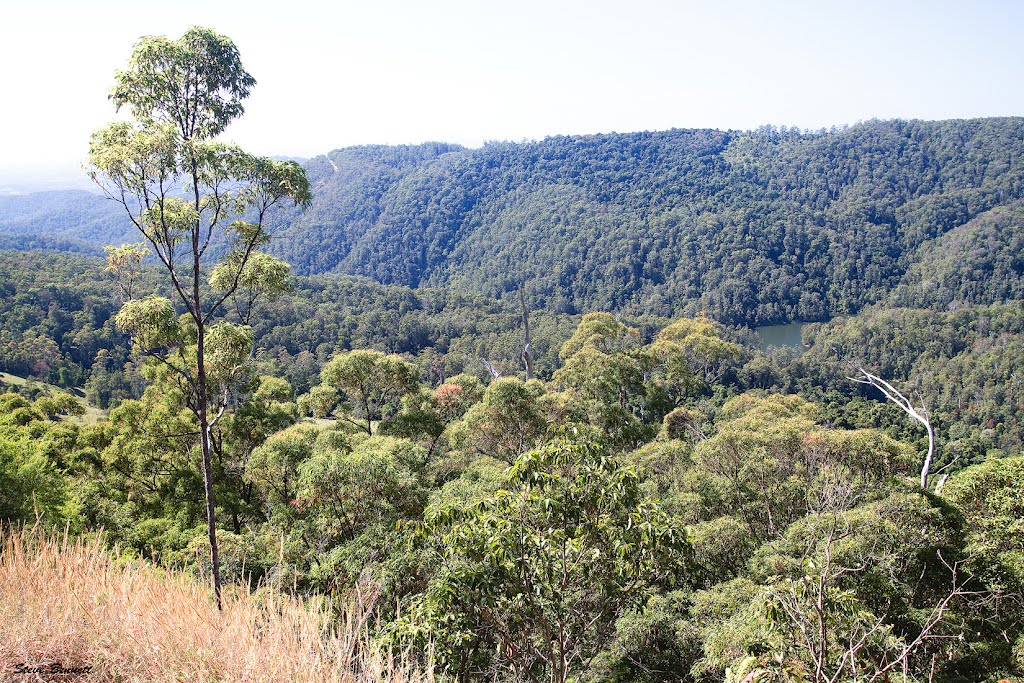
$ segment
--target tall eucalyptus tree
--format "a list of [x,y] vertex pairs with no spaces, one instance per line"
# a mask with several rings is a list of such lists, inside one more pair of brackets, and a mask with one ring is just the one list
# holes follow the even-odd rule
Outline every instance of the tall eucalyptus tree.
[[[140,244],[166,271],[174,300],[155,295],[126,301],[116,319],[120,327],[130,333],[137,350],[160,363],[181,389],[185,404],[194,415],[201,449],[214,592],[220,605],[220,579],[211,452],[213,428],[229,406],[229,394],[252,352],[253,338],[247,323],[254,303],[261,295],[272,294],[287,287],[288,265],[260,251],[272,238],[268,221],[272,207],[289,202],[305,208],[311,199],[309,182],[299,164],[254,156],[216,139],[244,110],[242,104],[256,81],[243,67],[238,50],[229,38],[196,26],[176,40],[161,36],[144,37],[135,46],[127,68],[117,72],[110,97],[118,111],[125,107],[132,120],[114,122],[92,134],[88,173],[110,198],[120,203],[144,241]],[[228,322],[228,312],[235,312],[239,322]]]

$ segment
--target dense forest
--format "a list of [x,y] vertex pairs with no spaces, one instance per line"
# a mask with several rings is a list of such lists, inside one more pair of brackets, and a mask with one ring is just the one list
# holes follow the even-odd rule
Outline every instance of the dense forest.
[[[346,148],[312,159],[304,165],[313,187],[313,204],[303,213],[281,209],[274,218],[278,238],[269,249],[303,275],[332,272],[365,276],[384,284],[439,287],[500,298],[524,287],[539,308],[576,315],[597,309],[672,317],[704,311],[721,321],[754,325],[791,321],[818,321],[856,312],[898,288],[912,304],[987,303],[1014,297],[1024,175],[1024,118],[935,121],[873,121],[835,130],[809,133],[772,127],[749,132],[694,130],[549,138],[539,142],[490,143],[476,150],[436,143],[414,146]],[[123,210],[88,193],[57,193],[0,198],[0,246],[86,250],[125,241],[132,235]],[[942,281],[922,278],[936,269]]]
[[[892,435],[910,439],[921,437],[896,409],[873,401],[878,396],[862,390],[847,379],[856,366],[865,366],[915,391],[924,400],[940,433],[940,460],[969,464],[990,453],[1014,454],[1024,443],[1024,406],[1020,370],[1024,362],[1024,305],[1018,300],[988,305],[963,306],[952,312],[900,306],[901,289],[884,304],[867,307],[859,315],[804,327],[804,349],[758,349],[753,335],[746,328],[722,328],[722,334],[742,347],[741,355],[726,377],[736,390],[757,389],[801,394],[828,407],[833,423],[849,426],[885,425]],[[420,364],[422,380],[435,383],[464,372],[486,382],[492,377],[484,362],[501,375],[522,374],[523,317],[517,302],[427,288],[412,289],[334,275],[295,278],[292,290],[264,303],[252,324],[259,363],[265,373],[284,377],[300,395],[316,384],[321,369],[339,350],[370,349],[402,355]],[[0,253],[3,288],[0,305],[0,371],[67,388],[80,387],[91,406],[105,409],[126,398],[139,398],[144,386],[126,336],[114,326],[118,303],[111,295],[111,279],[101,259],[63,254],[9,251]],[[536,377],[549,380],[563,363],[557,352],[582,317],[537,309],[529,311]],[[650,316],[624,317],[649,342],[670,319]],[[146,293],[162,291],[156,269],[144,269],[141,288]],[[992,286],[1010,286],[1004,277]]]
[[[31,629],[54,623],[85,680],[146,680],[143,670],[176,680],[372,680],[397,667],[420,681],[767,683],[1024,681],[1024,301],[1020,294],[1024,119],[866,123],[834,131],[687,131],[576,137],[466,149],[443,144],[345,149],[307,163],[261,158],[218,140],[254,84],[229,38],[195,26],[177,40],[148,35],[116,78],[110,99],[130,115],[93,133],[87,169],[112,202],[86,194],[31,195],[0,200],[0,428],[0,678],[54,665],[53,646]],[[751,326],[803,321],[801,344],[768,347]],[[186,615],[165,613],[153,596],[173,594]]]
[[[292,290],[262,304],[253,325],[256,347],[227,419],[214,430],[222,560],[226,580],[259,583],[286,576],[300,594],[340,594],[372,576],[381,594],[376,637],[400,650],[430,648],[440,668],[463,679],[515,677],[522,668],[550,673],[543,654],[511,656],[510,649],[541,643],[566,650],[571,672],[588,680],[717,680],[743,670],[800,681],[816,658],[848,656],[851,668],[893,661],[924,632],[907,664],[914,671],[934,662],[937,681],[988,680],[1021,666],[1011,633],[1019,633],[1020,492],[1022,303],[963,306],[954,312],[884,306],[803,330],[807,349],[756,349],[750,330],[725,327],[706,318],[670,320],[529,310],[537,379],[523,381],[523,311],[511,302],[337,276],[295,277]],[[135,352],[118,326],[111,277],[101,259],[41,252],[3,252],[3,370],[31,381],[9,385],[4,400],[4,518],[11,523],[43,517],[81,532],[93,528],[163,564],[204,572],[202,487],[188,413],[173,380]],[[923,432],[878,393],[846,379],[861,364],[883,374],[927,404],[938,435],[937,495],[912,487],[926,445]],[[821,642],[794,639],[794,619],[819,620]],[[157,269],[142,268],[141,294],[163,291]],[[494,546],[514,529],[535,535],[528,545]],[[573,640],[553,645],[546,638],[554,618]],[[82,418],[83,402],[109,410],[100,420]],[[540,592],[536,604],[522,605],[524,580]],[[933,608],[948,597],[956,605],[931,624]],[[847,632],[873,643],[848,654]],[[819,617],[812,611],[819,597],[830,607]],[[952,649],[941,634],[966,637]],[[569,562],[555,542],[575,548]]]

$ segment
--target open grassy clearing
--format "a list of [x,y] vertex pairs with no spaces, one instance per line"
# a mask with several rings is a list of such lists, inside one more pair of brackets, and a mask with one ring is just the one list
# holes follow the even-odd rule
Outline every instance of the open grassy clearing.
[[30,379],[4,372],[0,372],[0,393],[2,393],[4,385],[14,386],[19,388],[33,385],[41,387],[49,395],[60,392],[67,393],[75,397],[84,409],[84,413],[79,416],[71,416],[65,419],[80,425],[96,424],[106,416],[106,411],[91,405],[85,400],[83,392],[79,389],[66,389],[34,379]]

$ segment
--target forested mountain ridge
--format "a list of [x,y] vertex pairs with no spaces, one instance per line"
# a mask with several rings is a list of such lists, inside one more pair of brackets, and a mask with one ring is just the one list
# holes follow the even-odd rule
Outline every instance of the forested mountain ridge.
[[0,196],[0,247],[20,249],[45,249],[91,253],[100,253],[103,245],[121,243],[135,238],[130,223],[114,204],[98,194],[81,190],[39,192],[22,195]]
[[[331,270],[367,276],[388,284],[447,286],[499,296],[524,284],[540,305],[565,312],[600,309],[671,316],[702,310],[729,322],[763,323],[794,319],[811,320],[854,311],[883,297],[905,274],[921,246],[987,210],[1018,198],[1024,188],[1021,118],[937,122],[869,122],[838,131],[807,134],[770,128],[747,133],[695,130],[548,138],[542,142],[489,144],[480,149],[429,148],[341,150],[310,164],[319,207],[351,207],[341,221],[315,209],[302,217],[278,248],[298,269],[313,272]],[[355,188],[373,201],[351,202]]]
[[[565,313],[604,310],[671,316],[703,311],[724,322],[758,324],[796,320],[823,320],[884,299],[899,283],[959,247],[964,237],[939,239],[991,210],[1012,205],[1007,216],[957,231],[964,235],[999,229],[1001,237],[1019,228],[1017,201],[1024,195],[1024,117],[942,121],[872,121],[837,130],[808,133],[770,127],[749,132],[701,130],[557,137],[535,142],[487,144],[476,150],[438,143],[410,146],[365,146],[338,150],[306,162],[315,201],[304,214],[283,212],[276,218],[281,236],[272,247],[302,274],[336,272],[366,276],[384,284],[438,286],[499,297],[524,285],[535,306]],[[120,241],[127,232],[110,207],[89,198],[60,214],[58,226],[48,215],[51,202],[70,203],[58,194],[27,197],[0,202],[0,238],[5,246],[39,246],[65,249]],[[989,301],[960,291],[941,295],[942,303]],[[982,252],[978,272],[990,272]]]

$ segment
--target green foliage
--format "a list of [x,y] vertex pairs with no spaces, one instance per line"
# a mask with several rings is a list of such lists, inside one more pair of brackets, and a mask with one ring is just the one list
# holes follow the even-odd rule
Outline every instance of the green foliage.
[[715,323],[703,317],[675,321],[662,329],[650,344],[643,346],[639,330],[628,327],[606,314],[591,314],[583,317],[575,333],[562,347],[563,366],[554,373],[553,380],[569,390],[571,410],[586,415],[588,420],[599,427],[611,446],[621,450],[631,450],[653,437],[656,423],[679,405],[710,391],[740,355],[740,346],[722,339],[722,332]]
[[[957,590],[963,577],[954,572],[961,529],[956,515],[917,492],[897,492],[885,499],[857,507],[840,516],[812,515],[792,527],[779,547],[781,554],[767,561],[776,575],[768,579],[763,597],[770,634],[768,640],[779,663],[766,665],[770,671],[804,670],[809,681],[815,679],[813,672],[822,666],[826,676],[884,667],[900,671],[907,645],[929,628],[929,620],[936,614],[931,604],[946,591]],[[910,665],[922,666],[933,655],[943,658],[952,671],[966,666],[965,661],[949,666],[950,660],[969,659],[971,648],[943,646],[940,639],[923,641]],[[970,602],[965,595],[948,603],[943,626],[954,627],[970,620]]]
[[214,267],[209,279],[209,284],[217,292],[230,293],[235,313],[242,320],[249,321],[256,301],[265,296],[277,296],[291,290],[291,278],[288,264],[268,254],[257,252],[247,255],[235,251],[223,262]]
[[318,535],[328,539],[328,546],[352,540],[372,525],[394,526],[395,520],[417,518],[426,504],[426,494],[420,474],[426,463],[426,452],[408,441],[388,437],[372,436],[364,439],[350,449],[344,441],[334,444],[319,442],[301,468],[295,506],[309,512],[313,519],[312,525]]
[[694,469],[687,473],[677,494],[683,518],[694,521],[711,521],[724,514],[739,518],[758,543],[777,537],[785,528],[819,503],[817,496],[840,495],[831,488],[839,481],[846,487],[843,495],[856,499],[869,493],[895,473],[908,471],[912,460],[904,446],[880,433],[869,431],[849,432],[825,429],[815,425],[813,406],[795,397],[757,397],[745,395],[728,401],[720,411],[716,434],[701,443],[694,452]]
[[969,468],[952,477],[943,489],[943,495],[965,514],[967,535],[965,551],[975,558],[974,571],[993,587],[1003,591],[1018,592],[1024,590],[1024,468],[1024,457],[995,459]]
[[559,353],[563,360],[567,360],[585,348],[592,348],[604,354],[608,354],[633,348],[639,345],[640,338],[638,329],[626,326],[609,313],[591,313],[584,315],[572,336],[562,346]]
[[649,361],[659,372],[672,393],[682,395],[704,390],[721,379],[729,365],[741,357],[740,345],[722,339],[720,330],[714,322],[704,317],[692,319],[680,319],[662,329],[647,351]]
[[688,438],[694,440],[705,438],[703,430],[708,418],[699,411],[680,407],[675,408],[663,417],[662,434],[669,439],[677,439]]
[[33,401],[15,393],[0,393],[0,525],[21,524],[68,525],[73,531],[82,528],[78,502],[69,477],[81,471],[83,463],[74,454],[79,434],[79,426],[67,420],[82,413],[83,409],[77,398],[65,393],[57,393],[51,396],[43,395]]
[[[395,414],[402,398],[417,388],[419,372],[417,367],[399,357],[369,350],[357,350],[339,354],[326,365],[321,373],[324,388],[335,390],[342,401],[340,407],[348,419],[362,428],[369,434],[373,433],[374,424]],[[333,412],[334,406],[327,410],[322,407],[318,408],[318,413],[325,414]],[[321,392],[320,396],[327,397],[327,393]]]
[[231,40],[210,30],[193,27],[176,41],[163,36],[148,36],[139,41],[134,48],[128,69],[118,72],[111,98],[117,108],[128,106],[134,118],[145,124],[160,123],[180,128],[184,138],[211,138],[222,132],[229,122],[244,113],[241,101],[247,97],[255,81],[242,67],[239,54]]
[[533,381],[525,383],[516,378],[499,378],[489,385],[483,395],[482,400],[467,411],[453,438],[457,446],[478,454],[485,455],[511,463],[522,454],[538,445],[545,440],[549,423],[544,402],[545,389],[540,382]]
[[84,429],[78,446],[84,451],[81,455],[89,464],[76,491],[82,502],[83,514],[90,527],[106,529],[113,540],[119,540],[147,553],[153,552],[170,563],[184,563],[190,560],[186,551],[192,537],[203,537],[202,475],[198,465],[195,440],[196,425],[194,416],[182,406],[180,397],[169,387],[167,392],[157,385],[147,389],[142,399],[125,401],[110,412],[109,420]]
[[724,515],[714,519],[697,523],[690,527],[690,538],[696,560],[707,583],[715,583],[728,580],[740,574],[757,546],[754,534],[746,523],[734,516]]
[[286,515],[290,512],[282,506],[291,505],[296,498],[298,488],[299,468],[310,456],[319,434],[318,430],[311,425],[299,424],[275,433],[253,451],[246,464],[245,475],[247,481],[256,484],[261,494],[266,497],[265,503],[270,515]]
[[[68,499],[66,483],[56,466],[26,434],[15,434],[8,428],[0,432],[0,519],[7,523],[17,523],[30,524],[39,518],[49,524],[59,524],[66,516],[65,506]],[[21,422],[16,417],[11,422]]]
[[141,264],[147,253],[145,242],[135,244],[127,244],[117,247],[108,246],[104,248],[107,262],[106,272],[113,276],[119,288],[122,299],[129,300],[134,299],[135,291],[135,285],[141,274]]
[[653,502],[643,497],[636,474],[622,467],[592,445],[558,442],[520,457],[509,472],[508,489],[462,506],[432,507],[423,532],[440,563],[422,598],[411,607],[410,629],[422,624],[440,649],[438,655],[454,674],[489,664],[515,675],[564,680],[586,670],[589,657],[613,636],[615,617],[630,604],[641,604],[654,586],[682,577],[687,546],[684,533]]
[[641,608],[628,611],[617,621],[614,641],[595,659],[592,672],[582,680],[647,683],[663,683],[667,681],[691,681],[690,669],[703,654],[701,630],[690,614],[693,595],[686,591],[675,590],[651,596]]
[[128,355],[126,339],[115,329],[113,318],[118,306],[109,297],[109,284],[101,277],[99,261],[64,255],[0,253],[0,310],[0,370],[23,376],[30,376],[65,387],[79,386],[98,356],[105,362],[123,365]]
[[173,304],[168,298],[157,296],[150,296],[143,299],[126,302],[115,318],[116,323],[119,329],[132,335],[136,343],[145,350],[157,350],[174,348],[182,343],[185,333],[177,319]]
[[[764,545],[751,563],[757,584],[721,584],[704,593],[699,603],[728,605],[723,628],[707,622],[704,659],[693,669],[697,671],[747,666],[761,671],[759,680],[855,680],[858,671],[893,672],[879,680],[897,680],[905,665],[911,670],[967,671],[977,666],[975,645],[947,645],[949,629],[967,628],[970,640],[985,641],[974,629],[986,629],[981,621],[973,623],[970,589],[958,563],[960,522],[956,513],[908,487],[880,500],[852,507],[849,499],[827,511],[816,511],[795,522],[777,543]],[[746,585],[747,597],[739,603],[729,596],[737,585]]]
[[607,435],[611,444],[621,449],[626,449],[637,446],[649,437],[650,428],[643,425],[646,410],[644,376],[641,365],[635,354],[625,352],[605,353],[592,346],[585,346],[568,358],[553,378],[556,383],[570,389],[570,406],[575,408]]

